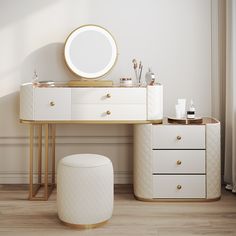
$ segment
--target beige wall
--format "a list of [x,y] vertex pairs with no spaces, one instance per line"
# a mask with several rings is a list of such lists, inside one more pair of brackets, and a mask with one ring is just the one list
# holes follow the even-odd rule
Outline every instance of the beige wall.
[[[20,183],[27,182],[28,161],[28,131],[27,126],[19,124],[19,87],[21,83],[31,81],[33,70],[37,69],[40,80],[50,80],[63,81],[71,79],[73,75],[67,69],[63,60],[63,46],[65,38],[75,28],[83,24],[93,23],[103,26],[112,32],[117,42],[119,50],[119,57],[117,65],[108,77],[114,81],[124,76],[133,76],[132,65],[131,61],[134,57],[143,62],[145,72],[149,66],[158,76],[160,81],[164,86],[164,115],[173,115],[176,98],[183,97],[194,100],[198,115],[211,115],[211,109],[211,22],[211,0],[131,0],[127,1],[105,0],[21,0],[0,0],[0,183]],[[93,152],[107,155],[112,159],[114,166],[116,183],[132,182],[132,126],[126,125],[110,125],[106,126],[92,125],[71,126],[59,126],[58,134],[57,159],[67,154],[83,152]]]

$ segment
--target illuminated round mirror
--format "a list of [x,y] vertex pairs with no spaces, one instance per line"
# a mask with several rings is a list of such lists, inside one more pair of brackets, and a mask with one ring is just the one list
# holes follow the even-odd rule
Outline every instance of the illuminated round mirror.
[[93,79],[98,78],[104,75],[110,71],[114,65],[116,61],[117,57],[117,47],[114,39],[110,33],[105,29],[99,26],[93,25],[86,25],[78,28],[73,31],[68,37],[66,41],[64,51],[66,63],[70,70],[80,77],[88,79]]

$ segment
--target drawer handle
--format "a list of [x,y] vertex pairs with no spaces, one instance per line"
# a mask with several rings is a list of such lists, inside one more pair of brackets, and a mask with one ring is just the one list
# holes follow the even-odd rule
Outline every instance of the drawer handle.
[[106,111],[107,116],[108,115],[111,115],[111,111],[107,110],[109,111]]
[[106,96],[107,98],[111,98],[111,94],[108,93]]
[[55,106],[55,102],[51,101],[50,104],[50,106]]
[[181,140],[181,136],[178,135],[177,138],[177,140]]
[[183,164],[182,163],[182,161],[181,160],[177,160],[176,164],[179,165]]
[[177,189],[179,190],[183,187],[181,185],[177,185]]

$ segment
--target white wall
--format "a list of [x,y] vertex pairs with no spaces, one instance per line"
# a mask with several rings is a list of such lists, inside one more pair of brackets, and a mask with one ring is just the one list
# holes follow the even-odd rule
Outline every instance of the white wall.
[[[145,73],[149,65],[158,76],[160,81],[164,86],[164,115],[174,115],[174,103],[179,96],[194,100],[198,115],[211,115],[211,0],[131,0],[127,1],[107,0],[33,0],[0,0],[0,183],[6,183],[27,182],[28,160],[28,130],[27,126],[19,124],[19,87],[21,83],[31,81],[35,67],[41,80],[50,80],[61,81],[70,80],[73,76],[66,67],[63,58],[63,44],[68,34],[75,28],[81,25],[92,23],[100,25],[108,29],[116,39],[119,51],[119,57],[117,65],[108,77],[114,81],[124,76],[134,76],[131,62],[134,57],[143,62]],[[108,155],[112,160],[114,165],[116,182],[123,183],[132,181],[132,126],[126,125],[111,125],[105,126],[91,125],[60,126],[58,132],[57,159],[67,154],[79,152],[93,152]]]

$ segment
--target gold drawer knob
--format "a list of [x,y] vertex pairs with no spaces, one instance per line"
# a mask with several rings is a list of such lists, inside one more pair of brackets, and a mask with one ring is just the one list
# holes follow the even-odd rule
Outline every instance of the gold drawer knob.
[[108,115],[111,115],[111,111],[107,110],[109,111],[106,111],[107,116]]
[[51,101],[50,104],[50,106],[55,106],[55,102]]
[[183,164],[182,163],[182,161],[181,160],[177,160],[176,164],[179,165]]
[[177,138],[177,140],[181,140],[181,136],[178,135]]
[[111,94],[108,93],[106,96],[107,98],[111,98]]
[[177,185],[177,189],[179,190],[183,187],[181,185]]

